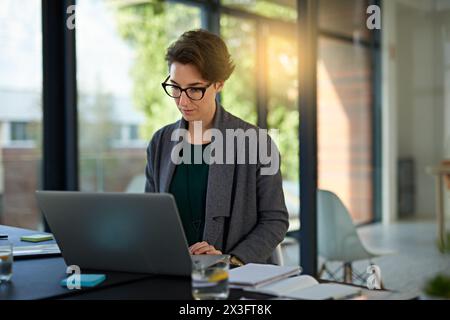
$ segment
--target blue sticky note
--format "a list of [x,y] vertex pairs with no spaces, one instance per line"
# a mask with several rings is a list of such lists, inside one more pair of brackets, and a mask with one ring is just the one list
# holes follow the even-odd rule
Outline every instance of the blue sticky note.
[[[82,288],[85,287],[94,287],[103,282],[106,278],[107,277],[103,274],[81,274],[80,276],[79,274],[80,280],[80,285]],[[61,285],[64,287],[67,287],[67,282],[69,282],[69,284],[74,284],[75,286],[75,281],[72,279],[78,275],[71,275],[71,276],[61,281]]]

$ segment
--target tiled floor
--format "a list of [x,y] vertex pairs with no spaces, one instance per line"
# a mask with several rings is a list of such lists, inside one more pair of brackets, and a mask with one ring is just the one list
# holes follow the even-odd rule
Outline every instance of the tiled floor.
[[[359,228],[358,232],[362,241],[368,249],[387,251],[391,250],[396,253],[380,257],[373,259],[373,262],[380,267],[382,279],[386,288],[403,292],[421,291],[427,279],[440,272],[450,274],[450,254],[443,254],[438,251],[436,244],[436,226],[434,222],[426,221],[412,221],[408,222],[399,222],[386,226],[379,224],[370,225]],[[284,261],[286,265],[298,265],[299,259],[299,251],[298,244],[295,240],[293,243],[286,243],[283,247],[283,251]],[[362,261],[354,264],[354,268],[360,271],[364,272],[368,265],[368,261]]]

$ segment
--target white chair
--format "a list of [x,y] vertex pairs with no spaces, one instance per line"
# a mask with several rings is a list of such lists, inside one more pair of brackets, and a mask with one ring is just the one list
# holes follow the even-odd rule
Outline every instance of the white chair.
[[[353,270],[352,263],[361,260],[369,260],[370,265],[373,265],[372,259],[389,253],[379,253],[368,250],[361,241],[347,209],[337,195],[329,191],[322,190],[318,190],[317,197],[318,227],[318,254],[326,260],[322,265],[319,274],[319,279],[325,272],[335,280],[341,280],[336,278],[336,275],[343,267],[344,273],[343,281],[347,283],[353,283],[353,280],[358,279],[364,283],[369,275],[365,272],[363,273],[358,273]],[[327,262],[341,262],[342,264],[338,270],[331,272],[327,267]]]

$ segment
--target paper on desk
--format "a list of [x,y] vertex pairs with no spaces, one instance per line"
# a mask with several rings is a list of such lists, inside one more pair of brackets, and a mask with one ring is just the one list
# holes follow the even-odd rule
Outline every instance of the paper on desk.
[[279,266],[267,264],[256,264],[250,263],[240,267],[236,268],[229,271],[229,282],[232,287],[258,287],[293,275],[297,275],[301,272],[301,268],[298,266]]
[[269,294],[285,298],[312,300],[341,299],[348,299],[346,298],[357,296],[361,294],[361,289],[353,286],[332,283],[320,284],[313,277],[306,275],[298,276],[285,279],[257,288],[248,288],[244,290],[249,291]]
[[14,246],[13,249],[13,255],[16,256],[24,256],[42,254],[60,254],[61,252],[57,244],[46,244],[48,245],[44,245],[22,246]]
[[420,292],[416,290],[413,290],[409,292],[385,291],[387,290],[376,290],[362,289],[362,296],[361,294],[362,299],[367,300],[412,300],[416,299],[420,297]]

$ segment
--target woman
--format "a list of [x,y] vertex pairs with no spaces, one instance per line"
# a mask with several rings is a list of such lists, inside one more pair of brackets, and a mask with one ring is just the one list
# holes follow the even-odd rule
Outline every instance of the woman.
[[[207,147],[217,142],[208,131],[214,129],[225,138],[227,129],[242,130],[253,130],[259,133],[260,129],[230,114],[216,101],[216,97],[233,71],[234,67],[226,45],[219,36],[204,30],[195,30],[186,32],[168,48],[166,55],[170,74],[162,85],[166,93],[173,98],[182,116],[180,120],[157,131],[152,138],[147,149],[146,192],[168,192],[174,195],[191,254],[231,254],[231,264],[240,265],[247,263],[268,263],[275,248],[283,240],[289,225],[282,187],[282,181],[279,168],[275,174],[263,175],[262,170],[265,166],[258,158],[256,163],[216,163],[208,161],[208,156],[200,157],[200,161],[184,161],[193,159],[195,154],[207,154],[211,149]],[[179,142],[172,140],[174,132],[184,129],[186,141],[181,152],[174,152]],[[231,151],[227,147],[223,150],[230,159],[235,159],[238,155],[236,150]],[[180,163],[174,160],[173,153],[184,157]],[[197,129],[206,134],[197,134]],[[274,146],[269,138],[267,143]],[[214,153],[209,152],[211,158]]]

